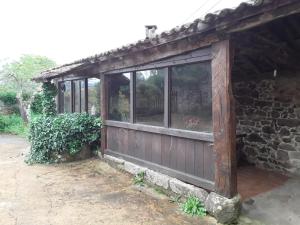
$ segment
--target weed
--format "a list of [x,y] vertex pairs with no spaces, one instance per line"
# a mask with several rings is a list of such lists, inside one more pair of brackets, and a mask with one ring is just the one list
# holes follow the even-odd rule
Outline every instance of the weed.
[[205,216],[207,213],[205,207],[204,209],[204,205],[197,197],[193,196],[189,196],[185,202],[181,206],[181,208],[184,212],[193,216]]
[[181,195],[177,195],[175,196],[171,196],[169,202],[174,203],[179,203],[182,196]]
[[133,180],[134,184],[137,184],[143,186],[145,181],[145,171],[143,171],[138,173],[134,176]]

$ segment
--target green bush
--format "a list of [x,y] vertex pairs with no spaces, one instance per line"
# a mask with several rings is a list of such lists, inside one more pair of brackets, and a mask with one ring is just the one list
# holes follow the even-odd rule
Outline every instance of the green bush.
[[9,92],[0,92],[0,101],[1,101],[7,106],[15,106],[13,105],[17,104],[17,99],[16,94],[15,92],[11,92],[7,91]]
[[27,163],[43,163],[54,162],[59,155],[67,154],[73,156],[77,154],[81,150],[84,145],[96,145],[100,144],[100,130],[102,123],[100,118],[86,114],[72,113],[74,114],[63,114],[56,116],[40,116],[33,118],[30,124],[29,137],[32,146]]
[[55,96],[57,95],[58,91],[56,87],[53,83],[49,82],[45,82],[42,86],[43,91],[42,94],[42,102],[43,114],[47,116],[53,116],[57,114],[56,109]]
[[26,136],[28,132],[28,129],[26,125],[20,116],[15,114],[11,114],[13,115],[0,115],[0,133],[6,133],[19,135],[24,136]]

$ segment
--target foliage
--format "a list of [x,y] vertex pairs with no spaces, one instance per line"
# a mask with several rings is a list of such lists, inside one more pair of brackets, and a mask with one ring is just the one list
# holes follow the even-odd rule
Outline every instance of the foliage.
[[30,80],[39,74],[40,72],[55,66],[55,62],[47,58],[47,57],[31,55],[24,55],[18,59],[20,60],[10,62],[5,64],[2,68],[0,72],[0,79],[6,87],[20,94],[21,97],[23,92],[24,93],[31,95],[35,89],[35,87],[38,85]]
[[0,115],[0,133],[6,133],[19,135],[24,136],[26,136],[28,132],[28,129],[26,125],[23,121],[21,117],[18,115],[12,114],[14,115]]
[[37,93],[33,96],[33,100],[31,102],[30,109],[31,113],[36,114],[42,114],[43,110],[42,101],[42,93]]
[[56,87],[53,83],[49,82],[44,82],[42,88],[43,89],[42,96],[42,113],[47,116],[53,116],[57,114],[56,109],[55,96],[57,95],[58,91]]
[[82,148],[85,144],[91,145],[100,143],[100,130],[102,123],[100,118],[86,114],[72,113],[74,114],[63,114],[56,116],[48,116],[42,115],[32,119],[30,126],[29,137],[32,146],[27,163],[44,163],[53,162],[58,155],[68,154],[69,155],[76,155]]
[[16,104],[17,104],[17,99],[16,95],[17,96],[16,92],[8,91],[2,91],[4,92],[0,92],[0,101],[1,101],[7,106],[12,106]]
[[193,196],[189,196],[185,203],[182,204],[181,207],[184,212],[193,216],[204,216],[208,213],[206,213],[206,208],[205,210],[204,205],[197,197]]
[[138,173],[134,176],[133,180],[134,184],[137,184],[143,186],[145,181],[145,171],[143,171]]

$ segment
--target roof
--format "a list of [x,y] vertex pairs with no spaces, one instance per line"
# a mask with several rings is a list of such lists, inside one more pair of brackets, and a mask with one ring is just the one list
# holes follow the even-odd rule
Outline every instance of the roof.
[[203,33],[211,30],[215,31],[217,27],[221,28],[229,21],[239,20],[252,15],[258,12],[263,8],[270,5],[276,7],[277,7],[279,3],[286,4],[297,1],[299,0],[256,0],[248,2],[243,2],[234,9],[229,9],[227,8],[214,13],[209,13],[202,19],[197,19],[190,23],[179,26],[155,36],[153,39],[145,38],[144,40],[140,40],[134,43],[89,57],[85,58],[44,71],[33,80],[41,81],[53,78],[67,73],[80,66],[108,60],[115,57],[119,57],[125,55],[170,42],[179,39],[193,35]]

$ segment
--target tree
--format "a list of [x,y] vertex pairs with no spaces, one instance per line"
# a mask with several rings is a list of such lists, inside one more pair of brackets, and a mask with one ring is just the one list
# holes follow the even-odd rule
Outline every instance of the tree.
[[24,55],[19,58],[19,60],[4,64],[0,71],[0,86],[5,86],[5,88],[16,92],[21,115],[24,121],[27,121],[26,105],[24,103],[24,96],[32,96],[38,85],[30,80],[37,75],[42,71],[53,67],[57,64],[46,57],[33,55]]

